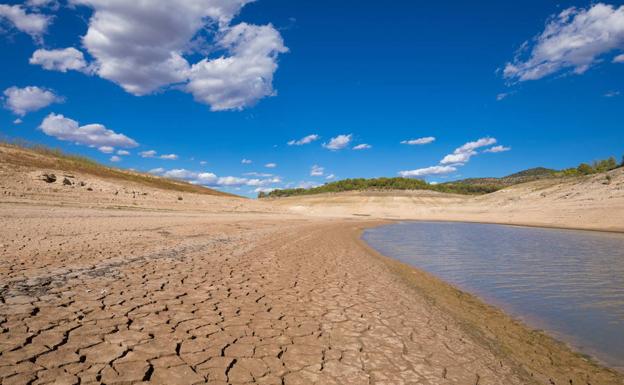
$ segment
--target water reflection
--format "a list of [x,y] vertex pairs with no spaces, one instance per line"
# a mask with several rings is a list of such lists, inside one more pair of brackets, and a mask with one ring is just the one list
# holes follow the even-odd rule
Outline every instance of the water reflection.
[[547,229],[470,223],[432,222],[407,222],[367,230],[363,236],[366,241],[382,253],[427,271],[504,309],[508,312],[523,319],[534,327],[546,329],[583,352],[593,355],[613,367],[624,370],[624,235],[584,231]]

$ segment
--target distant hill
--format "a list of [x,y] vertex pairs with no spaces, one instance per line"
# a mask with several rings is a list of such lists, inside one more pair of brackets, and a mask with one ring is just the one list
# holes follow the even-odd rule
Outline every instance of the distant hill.
[[500,186],[501,188],[521,183],[529,182],[535,180],[555,177],[560,176],[558,170],[540,167],[525,170],[500,178],[491,177],[479,178],[470,178],[457,181],[452,183],[459,183],[471,185],[477,185]]
[[317,187],[306,189],[302,188],[292,189],[275,190],[269,193],[260,193],[258,198],[275,197],[281,197],[350,191],[379,190],[426,190],[450,193],[474,195],[491,193],[510,186],[542,179],[567,177],[594,174],[611,170],[623,166],[623,164],[617,164],[616,159],[612,157],[607,159],[594,162],[590,165],[582,162],[578,167],[558,170],[541,167],[532,168],[518,172],[499,178],[494,177],[472,178],[437,184],[431,184],[419,179],[403,178],[399,177],[366,179],[362,178],[342,180],[328,183]]

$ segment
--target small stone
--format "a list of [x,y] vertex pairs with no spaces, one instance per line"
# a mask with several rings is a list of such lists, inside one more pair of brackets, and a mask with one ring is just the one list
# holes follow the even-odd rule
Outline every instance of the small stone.
[[51,173],[49,174],[43,174],[41,179],[47,183],[54,183],[57,179],[56,175]]

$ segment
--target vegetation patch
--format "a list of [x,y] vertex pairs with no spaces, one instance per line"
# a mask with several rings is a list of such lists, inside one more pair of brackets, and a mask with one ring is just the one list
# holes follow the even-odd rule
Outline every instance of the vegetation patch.
[[401,177],[363,179],[365,178],[348,179],[327,183],[321,186],[310,188],[280,189],[267,193],[262,192],[258,193],[258,198],[270,198],[327,193],[335,193],[349,191],[384,190],[423,190],[470,195],[477,195],[490,193],[517,184],[543,179],[574,177],[599,173],[609,171],[624,165],[624,158],[619,165],[614,157],[596,161],[591,164],[583,163],[574,168],[559,170],[540,167],[525,170],[500,178],[473,178],[438,184],[432,184],[420,179],[405,178]]

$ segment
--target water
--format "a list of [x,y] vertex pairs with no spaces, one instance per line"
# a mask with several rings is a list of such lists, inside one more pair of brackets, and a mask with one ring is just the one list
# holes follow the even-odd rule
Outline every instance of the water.
[[463,290],[474,294],[534,327],[544,329],[582,352],[593,356],[609,366],[624,371],[624,234],[469,223],[439,222],[406,222],[367,230],[362,238],[381,253],[431,273]]

